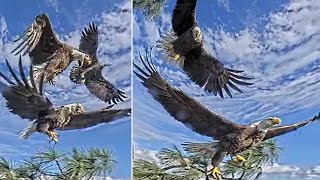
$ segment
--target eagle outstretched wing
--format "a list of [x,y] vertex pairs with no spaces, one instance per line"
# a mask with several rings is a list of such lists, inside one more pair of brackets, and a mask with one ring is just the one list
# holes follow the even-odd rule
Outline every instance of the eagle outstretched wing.
[[172,27],[174,31],[174,33],[178,36],[180,36],[190,28],[196,24],[195,14],[196,8],[197,0],[177,0],[175,7],[173,11],[172,18]]
[[49,57],[53,55],[58,48],[63,44],[59,41],[54,32],[48,15],[45,13],[43,13],[38,15],[34,21],[15,42],[21,41],[12,52],[16,55],[20,54],[25,55],[29,53],[29,55],[33,65],[39,65],[45,63],[49,61]]
[[138,71],[134,73],[142,80],[142,84],[147,88],[149,93],[153,96],[153,98],[161,104],[165,108],[167,112],[177,120],[181,122],[199,134],[209,136],[214,138],[219,139],[227,134],[238,130],[244,127],[244,126],[236,124],[217,114],[209,110],[194,99],[190,97],[180,90],[174,88],[162,78],[155,68],[150,62],[147,55],[145,61],[140,54],[140,58],[147,72],[134,63],[134,65]]
[[283,135],[296,130],[310,123],[320,119],[320,112],[319,114],[310,119],[304,121],[289,125],[279,126],[275,126],[271,128],[268,130],[266,135],[264,139],[265,140],[282,135]]
[[91,127],[100,124],[104,123],[108,123],[119,119],[129,115],[131,111],[130,107],[125,109],[120,109],[110,110],[106,109],[98,111],[88,112],[71,116],[70,122],[63,127],[60,127],[56,129],[58,130],[68,130],[81,129]]
[[98,34],[98,30],[97,26],[93,23],[90,23],[88,28],[84,28],[84,31],[82,31],[82,35],[80,41],[79,49],[90,55],[92,59],[92,63],[94,64],[98,61],[97,57],[98,41],[99,43]]
[[[4,97],[7,101],[7,106],[11,112],[18,115],[22,118],[32,120],[37,119],[39,114],[49,111],[53,106],[49,99],[45,98],[42,93],[42,85],[43,81],[42,80],[40,84],[36,85],[33,76],[33,69],[31,64],[30,69],[29,76],[31,81],[28,81],[23,70],[21,57],[20,55],[19,62],[19,70],[21,81],[18,77],[14,72],[11,66],[7,60],[6,61],[7,66],[12,77],[14,78],[15,82],[11,81],[7,76],[0,72],[0,76],[9,84],[7,85],[1,82],[2,85],[1,92]],[[41,79],[43,80],[43,77]]]
[[[89,54],[93,60],[92,64],[88,66],[84,66],[80,68],[77,64],[71,69],[70,77],[71,81],[75,83],[80,84],[84,83],[88,89],[90,93],[94,95],[101,100],[110,104],[116,104],[123,100],[126,97],[124,92],[118,89],[110,82],[103,77],[102,71],[105,66],[98,61],[96,53],[98,46],[98,30],[97,26],[92,22],[87,29],[86,27],[82,33],[80,42],[79,49]],[[84,71],[88,71],[85,74]],[[83,77],[80,76],[83,74]]]
[[237,87],[237,85],[250,85],[254,84],[246,81],[254,78],[245,76],[238,74],[245,71],[227,68],[217,59],[210,54],[209,55],[204,48],[202,44],[201,46],[188,53],[185,58],[183,69],[191,80],[201,87],[204,87],[204,90],[215,95],[220,94],[218,95],[224,99],[223,90],[232,98],[232,94],[229,88],[231,88],[236,91],[242,93],[242,90]]

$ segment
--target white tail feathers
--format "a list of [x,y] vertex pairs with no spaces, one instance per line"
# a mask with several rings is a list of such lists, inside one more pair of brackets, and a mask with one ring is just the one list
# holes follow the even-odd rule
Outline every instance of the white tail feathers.
[[185,57],[180,55],[175,52],[173,42],[178,38],[174,33],[172,30],[162,36],[160,40],[157,41],[157,43],[156,47],[160,49],[161,52],[167,56],[169,57],[165,58],[169,63],[183,67],[184,63]]
[[33,135],[31,134],[37,131],[37,123],[33,122],[35,123],[30,124],[32,125],[24,129],[20,132],[20,139],[26,139],[30,136]]
[[204,143],[189,143],[189,142],[182,144],[182,145],[187,152],[192,154],[196,154],[201,156],[210,158],[214,156],[214,155],[217,151],[218,150],[218,146],[219,142],[217,141],[212,141],[214,142]]

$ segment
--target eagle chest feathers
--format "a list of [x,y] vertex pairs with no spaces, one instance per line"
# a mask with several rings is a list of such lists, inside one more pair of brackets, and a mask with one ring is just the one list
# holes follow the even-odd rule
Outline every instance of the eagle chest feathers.
[[226,150],[229,154],[234,155],[241,152],[246,150],[254,146],[262,141],[265,136],[265,134],[266,133],[257,131],[255,128],[246,128],[246,130],[241,132],[241,134],[235,133],[236,134],[231,134],[229,135],[224,137],[220,142],[222,142],[221,147]]
[[202,38],[201,41],[196,42],[194,35],[194,28],[198,26],[195,25],[189,29],[183,34],[179,37],[173,42],[175,52],[178,54],[185,56],[188,53],[194,49],[198,47],[202,44]]
[[55,110],[55,115],[53,119],[51,120],[50,124],[52,128],[63,127],[67,125],[70,121],[71,117],[72,114],[73,116],[73,114],[72,110],[68,107],[61,107]]

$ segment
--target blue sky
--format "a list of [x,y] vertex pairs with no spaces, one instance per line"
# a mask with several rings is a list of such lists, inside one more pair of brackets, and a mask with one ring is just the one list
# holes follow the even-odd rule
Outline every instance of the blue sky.
[[[125,0],[85,0],[80,2],[76,0],[65,1],[57,0],[47,0],[40,3],[34,0],[26,2],[22,0],[0,1],[0,70],[3,72],[8,72],[4,65],[4,59],[7,59],[16,67],[18,59],[9,53],[15,45],[10,42],[25,30],[39,13],[46,12],[49,14],[55,31],[59,36],[59,38],[71,45],[78,47],[80,38],[80,31],[92,21],[98,25],[100,42],[99,46],[98,55],[101,61],[107,62],[113,65],[104,69],[103,73],[111,82],[116,84],[121,89],[125,91],[129,97],[131,93],[130,72],[131,66],[130,62],[131,48],[131,5],[129,1]],[[115,172],[112,176],[116,178],[129,178],[131,174],[131,122],[129,116],[111,124],[100,125],[96,127],[83,130],[60,132],[60,143],[56,145],[58,149],[66,152],[71,150],[72,147],[85,148],[96,147],[107,148],[113,151],[114,156],[118,163],[116,166]],[[45,146],[49,146],[47,137],[39,134],[34,134],[29,140],[25,141],[19,140],[18,135],[19,131],[26,127],[30,123],[14,115],[12,115],[5,106],[5,101],[1,96],[0,101],[0,113],[2,117],[0,120],[0,155],[13,160],[18,160],[40,150]],[[68,78],[69,69],[58,78],[56,87],[45,86],[46,94],[56,105],[61,105],[69,103],[78,102],[83,103],[88,110],[93,110],[106,107],[107,105],[91,95],[85,87],[72,84]],[[113,108],[126,108],[130,107],[131,98],[125,102]],[[26,65],[29,63],[29,59],[26,55],[23,59]]]
[[[191,95],[211,109],[238,123],[246,124],[271,116],[277,116],[282,118],[282,124],[290,124],[310,118],[319,112],[320,101],[318,97],[320,91],[319,74],[320,61],[319,57],[320,53],[319,35],[320,29],[318,25],[319,19],[320,2],[313,0],[309,1],[287,0],[276,1],[250,0],[238,1],[232,0],[199,1],[197,7],[197,20],[203,31],[206,49],[211,53],[216,56],[228,67],[245,70],[246,74],[255,77],[254,86],[242,88],[245,93],[241,94],[236,93],[233,99],[228,98],[222,99],[204,92],[187,78],[180,69],[162,62],[162,56],[155,50],[153,51],[158,69],[162,76],[175,86]],[[153,100],[140,83],[135,75],[133,79],[134,103],[134,142],[136,149],[147,150],[155,150],[175,144],[179,144],[186,141],[207,141],[211,138],[198,135],[170,117],[160,104]],[[318,140],[320,123],[316,122],[310,125],[290,134],[277,138],[278,145],[283,148],[278,163],[282,166],[271,169],[269,173],[284,173],[283,170],[290,174],[297,173],[297,169],[301,170],[303,178],[310,175],[311,169],[317,169],[311,172],[319,173],[320,160],[318,153],[320,149],[320,144]],[[147,21],[140,12],[134,11],[133,31],[134,41],[134,57],[147,46],[154,45],[161,35],[171,28],[171,14],[175,1],[166,1],[164,12],[153,22]],[[278,177],[287,177],[282,174]]]

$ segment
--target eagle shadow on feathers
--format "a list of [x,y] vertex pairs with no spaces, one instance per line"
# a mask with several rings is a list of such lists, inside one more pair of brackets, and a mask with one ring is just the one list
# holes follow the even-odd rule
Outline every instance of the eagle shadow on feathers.
[[92,64],[86,64],[81,67],[77,65],[72,68],[70,75],[70,80],[77,84],[83,84],[88,88],[89,92],[101,100],[110,104],[116,104],[121,101],[125,101],[123,99],[127,98],[124,92],[118,89],[111,83],[103,77],[102,72],[103,68],[110,64],[104,64],[99,61],[97,57],[98,42],[99,40],[98,33],[99,35],[97,26],[93,23],[91,23],[88,28],[84,28],[84,31],[82,31],[82,35],[80,41],[79,49],[84,52],[88,54],[92,60]]
[[136,69],[134,72],[156,101],[158,101],[171,116],[195,132],[201,135],[211,137],[217,141],[210,143],[186,143],[185,146],[187,151],[191,153],[209,154],[213,168],[209,173],[213,177],[218,178],[221,173],[218,167],[221,162],[226,155],[237,156],[238,159],[243,159],[242,157],[238,157],[238,154],[257,145],[261,142],[274,137],[280,136],[298,129],[316,120],[320,119],[320,113],[316,116],[310,119],[293,124],[281,126],[277,125],[282,121],[278,118],[274,117],[269,117],[257,122],[247,125],[237,124],[218,114],[213,111],[211,111],[200,103],[180,90],[173,87],[167,81],[163,79],[157,71],[154,65],[150,62],[151,56],[150,52],[148,52],[144,58],[140,54],[140,60],[145,70],[140,66],[135,63],[133,64]]
[[232,98],[233,96],[230,90],[230,88],[242,94],[242,90],[236,85],[252,85],[253,83],[246,81],[254,78],[239,74],[245,71],[227,68],[216,58],[206,51],[203,44],[203,36],[200,28],[195,18],[197,0],[177,0],[172,16],[172,24],[173,32],[171,31],[160,39],[157,43],[157,47],[163,52],[169,56],[167,59],[171,63],[179,64],[190,79],[196,84],[201,87],[204,87],[204,90],[217,96],[224,98],[223,89],[227,95]]
[[22,34],[19,38],[13,42],[21,42],[11,51],[15,56],[19,54],[23,56],[28,54],[31,60],[32,66],[33,64],[35,74],[34,74],[36,81],[40,80],[41,74],[44,74],[44,82],[47,82],[53,85],[55,77],[64,71],[69,65],[72,61],[77,60],[80,67],[81,66],[91,64],[91,60],[89,55],[59,40],[56,36],[53,30],[48,14],[42,13],[37,16],[33,22]]
[[80,129],[91,127],[99,124],[108,123],[129,115],[131,108],[119,109],[104,109],[96,111],[86,112],[83,106],[79,103],[75,103],[58,107],[54,107],[50,99],[44,96],[43,91],[43,87],[44,75],[42,74],[39,81],[35,81],[33,74],[33,64],[30,65],[29,80],[27,78],[24,72],[21,57],[20,55],[19,64],[19,71],[20,79],[17,75],[7,60],[6,59],[6,64],[12,77],[15,81],[11,81],[9,77],[5,76],[4,73],[0,72],[0,76],[5,80],[7,84],[1,83],[2,87],[1,92],[3,96],[7,101],[6,106],[9,108],[10,112],[19,116],[23,119],[28,119],[33,123],[19,134],[21,139],[26,139],[35,132],[39,132],[48,135],[50,139],[55,142],[58,142],[58,135],[54,130],[62,131]]

